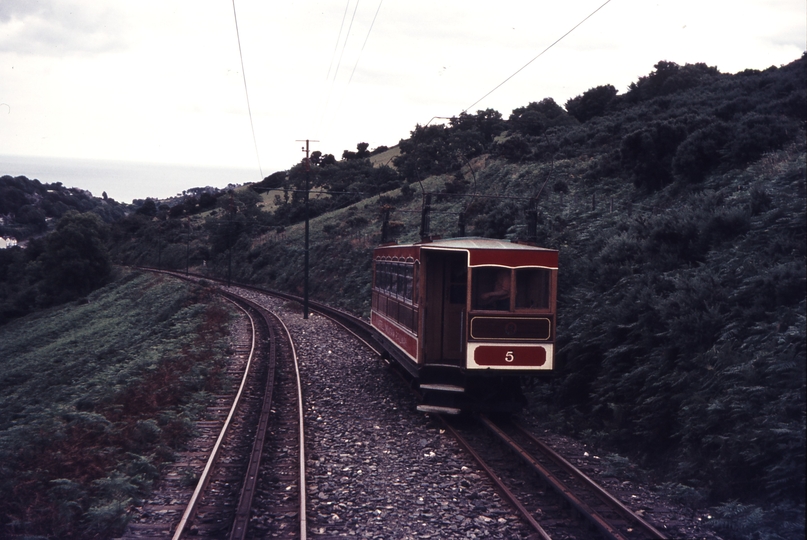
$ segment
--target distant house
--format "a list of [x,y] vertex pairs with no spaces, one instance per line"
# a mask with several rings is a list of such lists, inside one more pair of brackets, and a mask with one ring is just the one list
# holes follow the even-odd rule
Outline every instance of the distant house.
[[4,249],[12,247],[17,246],[17,241],[15,238],[11,237],[0,237],[0,249]]

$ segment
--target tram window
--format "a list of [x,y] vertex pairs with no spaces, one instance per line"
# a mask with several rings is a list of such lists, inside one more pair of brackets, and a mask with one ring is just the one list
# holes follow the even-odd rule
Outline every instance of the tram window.
[[410,268],[412,276],[413,287],[412,296],[413,303],[417,304],[419,301],[419,292],[418,287],[419,289],[418,273],[417,269],[420,268],[414,263]]
[[516,309],[548,309],[550,300],[550,271],[546,269],[539,269],[531,268],[516,270],[516,301],[515,305]]
[[410,265],[403,266],[403,269],[405,282],[404,293],[404,298],[412,302],[413,298],[413,273],[414,267]]
[[397,295],[403,298],[407,297],[406,296],[406,267],[401,264],[396,264],[395,272],[398,276],[398,289],[396,292]]
[[394,296],[414,302],[416,291],[415,279],[416,279],[414,264],[383,262],[378,261],[376,265],[375,288],[388,294]]
[[473,306],[474,309],[490,310],[501,310],[505,311],[510,309],[511,270],[500,268],[478,268],[473,271],[473,282],[472,286]]
[[390,294],[394,295],[396,293],[397,285],[397,277],[395,265],[392,263],[388,263],[387,271],[388,273],[388,283],[387,290]]

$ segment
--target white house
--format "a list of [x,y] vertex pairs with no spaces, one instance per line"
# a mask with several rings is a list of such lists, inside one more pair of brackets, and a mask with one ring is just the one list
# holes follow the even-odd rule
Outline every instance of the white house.
[[12,247],[17,245],[17,241],[15,238],[11,237],[0,237],[0,249],[4,249]]

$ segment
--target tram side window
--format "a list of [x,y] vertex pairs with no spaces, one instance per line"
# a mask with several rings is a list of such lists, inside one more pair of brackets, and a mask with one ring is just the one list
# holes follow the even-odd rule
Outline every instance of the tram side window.
[[404,280],[404,298],[410,301],[413,301],[413,273],[414,265],[407,265],[402,267],[403,274]]
[[551,274],[549,270],[543,269],[529,268],[531,269],[520,269],[516,270],[516,292],[515,305],[516,309],[548,309],[550,300],[550,278]]
[[376,262],[376,275],[375,288],[388,294],[394,296],[413,302],[415,299],[415,268],[414,264],[395,263],[387,262]]
[[502,268],[484,268],[478,268],[473,270],[473,281],[472,285],[473,309],[488,310],[496,310],[505,311],[510,309],[511,270]]

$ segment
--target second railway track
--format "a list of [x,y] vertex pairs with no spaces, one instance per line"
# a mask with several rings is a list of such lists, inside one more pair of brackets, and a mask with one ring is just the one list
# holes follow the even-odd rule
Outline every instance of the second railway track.
[[[508,418],[493,420],[483,414],[476,419],[443,420],[451,431],[476,458],[531,524],[541,538],[587,538],[595,536],[612,540],[645,539],[663,539],[667,537],[520,425]],[[504,445],[495,445],[497,440]]]

